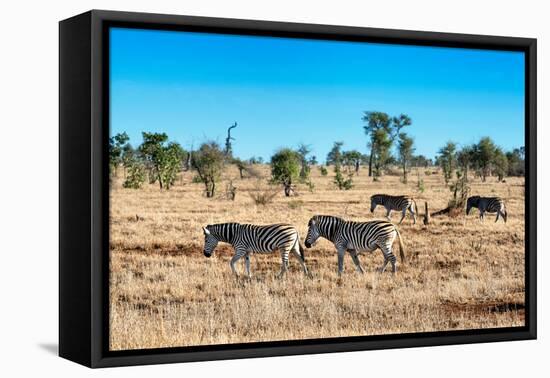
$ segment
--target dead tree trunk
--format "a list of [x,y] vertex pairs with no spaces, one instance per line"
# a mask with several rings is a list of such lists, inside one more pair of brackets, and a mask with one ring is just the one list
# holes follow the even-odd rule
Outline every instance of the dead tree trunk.
[[237,123],[236,121],[233,125],[228,128],[227,133],[226,143],[225,148],[225,152],[226,156],[231,157],[232,155],[232,151],[231,140],[235,140],[235,139],[231,137],[231,131],[232,129],[237,127]]

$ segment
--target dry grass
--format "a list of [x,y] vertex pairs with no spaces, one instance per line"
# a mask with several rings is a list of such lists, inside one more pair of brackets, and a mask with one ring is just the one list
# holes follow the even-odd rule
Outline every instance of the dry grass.
[[[506,183],[474,181],[471,194],[499,195],[506,199],[509,212],[508,224],[494,222],[490,216],[481,224],[475,215],[454,218],[436,217],[426,229],[419,221],[414,227],[409,217],[400,228],[405,243],[408,262],[399,266],[398,275],[376,273],[375,268],[383,263],[380,251],[359,256],[367,274],[356,274],[351,259],[346,255],[344,277],[338,280],[335,248],[324,240],[306,252],[306,262],[314,276],[313,280],[304,277],[296,260],[291,256],[289,273],[282,281],[274,278],[280,267],[280,254],[252,257],[252,280],[233,278],[228,264],[233,249],[221,243],[213,258],[207,259],[202,255],[203,239],[201,227],[210,223],[233,221],[264,224],[286,221],[297,226],[303,239],[307,231],[307,222],[313,214],[331,214],[354,220],[367,220],[383,217],[384,210],[379,208],[371,215],[369,198],[373,193],[412,194],[422,210],[424,201],[428,200],[432,211],[446,207],[450,194],[439,174],[426,175],[422,169],[419,177],[424,180],[425,193],[415,192],[417,173],[412,173],[408,185],[402,184],[397,176],[386,176],[374,184],[363,169],[350,191],[337,191],[332,183],[333,173],[323,178],[314,167],[312,171],[315,192],[299,185],[297,197],[285,198],[282,193],[266,206],[257,206],[247,192],[257,190],[256,179],[239,180],[237,169],[228,170],[226,180],[231,179],[238,188],[236,201],[229,201],[223,198],[207,199],[202,194],[202,185],[191,183],[191,173],[185,174],[172,190],[161,192],[156,185],[137,190],[122,189],[119,181],[115,181],[111,192],[110,347],[114,350],[330,337],[517,326],[524,326],[524,195],[523,178],[509,178]],[[265,176],[268,172],[266,166],[258,168]]]

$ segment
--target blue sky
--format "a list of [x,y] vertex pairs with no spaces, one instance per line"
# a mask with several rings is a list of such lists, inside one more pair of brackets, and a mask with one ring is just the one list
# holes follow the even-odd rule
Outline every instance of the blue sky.
[[506,150],[524,145],[524,53],[495,51],[263,37],[218,35],[214,34],[113,28],[111,32],[110,73],[111,97],[110,114],[111,134],[127,131],[134,146],[142,142],[141,131],[163,132],[186,148],[197,147],[205,141],[214,140],[223,145],[227,127],[236,121],[239,125],[234,131],[233,154],[244,159],[253,156],[261,156],[266,160],[280,147],[294,147],[301,143],[309,144],[320,161],[324,160],[334,141],[344,141],[344,150],[355,149],[367,153],[367,138],[363,132],[362,111],[382,111],[392,115],[404,113],[412,117],[413,125],[403,130],[415,139],[416,153],[433,158],[445,141],[452,140],[462,145],[473,143],[483,136],[489,136]]

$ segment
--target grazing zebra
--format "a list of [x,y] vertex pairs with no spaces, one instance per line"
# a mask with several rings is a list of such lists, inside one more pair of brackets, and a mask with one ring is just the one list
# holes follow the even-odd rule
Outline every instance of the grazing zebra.
[[496,217],[495,221],[496,223],[501,215],[506,223],[507,221],[507,212],[504,201],[498,197],[487,197],[473,196],[468,198],[467,202],[467,206],[466,213],[468,215],[473,207],[478,208],[480,213],[480,220],[484,219],[484,212],[495,213],[496,211]]
[[278,276],[282,277],[285,273],[288,267],[289,253],[292,251],[299,261],[306,275],[309,275],[305,262],[303,249],[300,245],[298,232],[295,227],[287,224],[278,224],[262,226],[257,225],[233,223],[224,223],[220,224],[209,225],[203,228],[205,239],[204,255],[209,258],[213,253],[219,241],[231,244],[235,248],[235,253],[230,262],[231,268],[234,274],[238,276],[237,272],[235,268],[235,264],[241,257],[245,257],[246,274],[250,277],[250,253],[270,253],[278,250],[281,252],[282,262],[281,270]]
[[413,223],[416,224],[416,216],[418,209],[415,201],[412,197],[402,196],[394,196],[382,194],[378,194],[371,196],[371,214],[379,204],[385,207],[387,211],[386,217],[391,221],[390,214],[392,210],[398,210],[402,212],[402,217],[399,223],[400,225],[404,219],[406,215],[408,209],[413,217]]
[[332,242],[336,248],[338,253],[338,274],[341,275],[343,270],[343,259],[346,251],[349,252],[357,269],[360,273],[364,273],[358,258],[358,253],[365,252],[371,252],[380,247],[384,256],[384,262],[379,272],[384,272],[389,261],[395,274],[396,270],[396,258],[392,252],[393,243],[397,235],[399,241],[401,262],[405,262],[404,246],[399,232],[395,225],[385,220],[378,220],[367,222],[358,222],[346,221],[338,217],[330,216],[316,215],[309,220],[308,227],[308,231],[305,243],[307,248],[312,247],[321,236]]

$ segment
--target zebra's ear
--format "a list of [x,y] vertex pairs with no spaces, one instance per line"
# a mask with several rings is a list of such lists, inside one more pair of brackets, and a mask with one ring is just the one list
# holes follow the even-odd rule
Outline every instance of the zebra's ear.
[[205,227],[203,227],[203,232],[204,230],[205,235],[210,235],[210,231]]
[[316,223],[314,218],[312,218],[310,222],[310,226],[314,226],[315,224]]

